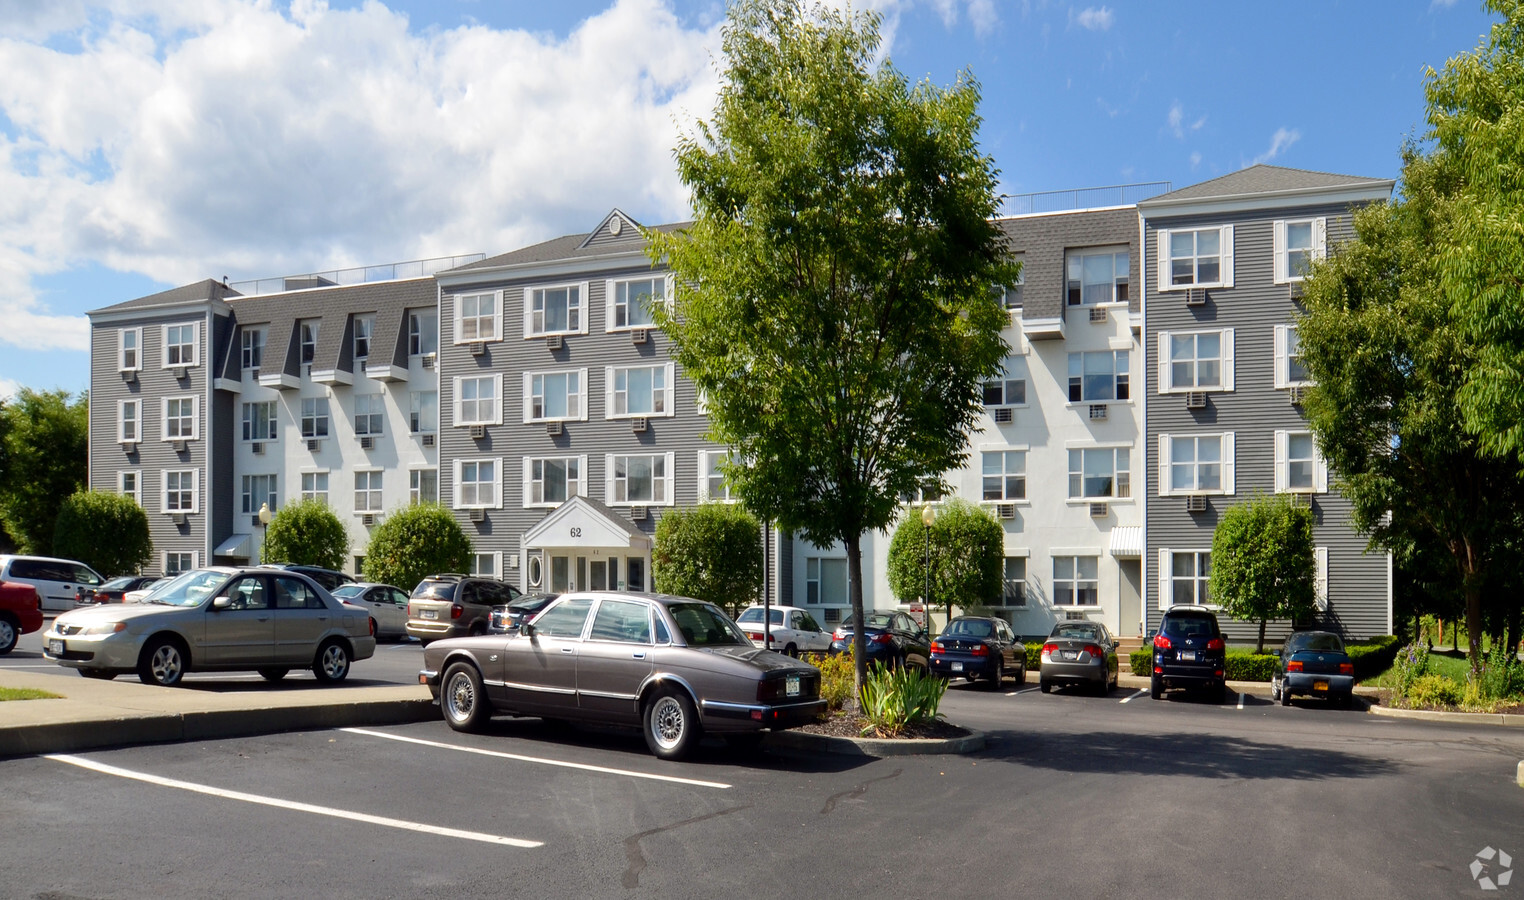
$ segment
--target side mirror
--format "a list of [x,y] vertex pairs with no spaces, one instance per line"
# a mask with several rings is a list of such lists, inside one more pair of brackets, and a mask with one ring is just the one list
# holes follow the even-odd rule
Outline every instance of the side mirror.
[[221,595],[214,598],[212,603],[211,608],[215,610],[225,610],[230,608],[232,604],[231,599],[225,595]]
[[1275,648],[1270,651],[1273,656],[1280,657],[1282,652],[1281,648]]
[[535,636],[536,631],[532,623],[526,621],[519,626],[519,633],[524,636],[531,638]]

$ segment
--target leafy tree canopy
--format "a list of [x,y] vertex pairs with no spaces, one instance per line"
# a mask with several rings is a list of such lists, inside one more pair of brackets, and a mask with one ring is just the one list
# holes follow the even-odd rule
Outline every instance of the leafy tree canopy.
[[264,533],[261,561],[309,565],[338,570],[342,569],[350,546],[347,530],[338,517],[324,501],[313,499],[292,502],[277,511]]
[[80,491],[65,499],[58,509],[52,549],[56,555],[86,563],[107,578],[119,575],[139,573],[152,557],[152,544],[147,514],[139,504],[130,498],[114,493],[95,491]]
[[1209,597],[1232,618],[1260,623],[1256,653],[1263,653],[1267,620],[1310,617],[1316,612],[1314,518],[1311,508],[1296,502],[1291,495],[1261,496],[1227,508],[1215,529],[1212,546]]
[[366,580],[393,585],[410,592],[426,576],[439,573],[469,571],[473,546],[452,513],[439,504],[415,504],[391,512],[373,531],[365,554],[363,573]]
[[4,443],[0,469],[0,517],[22,553],[52,555],[55,526],[61,500],[85,488],[88,469],[88,397],[83,395],[71,401],[66,391],[37,392],[23,387],[10,402],[0,405],[0,443]]
[[656,591],[707,600],[720,606],[733,616],[758,599],[762,577],[760,523],[739,504],[707,503],[688,509],[675,509],[664,512],[656,528],[653,555],[653,575]]
[[[922,507],[912,507],[907,509],[891,540],[888,558],[888,577],[891,590],[903,603],[920,596],[929,605],[941,603],[950,621],[953,605],[969,610],[995,604],[1003,592],[1004,530],[987,510],[961,499],[953,499],[940,506],[929,530],[922,521]],[[931,594],[926,598],[927,540],[929,534],[930,542]]]

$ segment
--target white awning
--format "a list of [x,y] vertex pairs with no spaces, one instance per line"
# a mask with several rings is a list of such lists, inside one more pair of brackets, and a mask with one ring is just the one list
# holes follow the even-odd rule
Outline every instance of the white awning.
[[216,547],[214,555],[250,559],[252,543],[252,534],[233,534]]
[[1143,553],[1143,530],[1141,526],[1119,526],[1111,528],[1110,547],[1110,554],[1117,558],[1141,558]]

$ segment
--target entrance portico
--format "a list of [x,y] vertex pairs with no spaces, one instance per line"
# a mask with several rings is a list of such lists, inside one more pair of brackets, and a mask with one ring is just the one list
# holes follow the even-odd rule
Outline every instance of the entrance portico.
[[616,590],[649,591],[651,587],[649,577],[653,539],[608,506],[586,497],[577,496],[563,503],[525,533],[521,552],[526,591],[561,592],[576,590]]

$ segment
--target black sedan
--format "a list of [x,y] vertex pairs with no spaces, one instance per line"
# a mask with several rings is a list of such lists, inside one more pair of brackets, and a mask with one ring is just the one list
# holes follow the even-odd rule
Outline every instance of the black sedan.
[[1057,623],[1042,647],[1039,680],[1041,691],[1048,694],[1055,684],[1079,684],[1087,686],[1103,696],[1116,687],[1119,676],[1119,663],[1116,652],[1117,644],[1103,623],[1090,621],[1062,621]]
[[1354,667],[1339,636],[1331,632],[1307,631],[1292,634],[1275,654],[1280,660],[1277,671],[1271,681],[1271,697],[1288,706],[1294,695],[1320,697],[1346,705],[1352,701],[1354,682]]
[[990,617],[961,616],[953,619],[930,645],[930,666],[933,673],[945,677],[961,676],[971,681],[980,680],[989,690],[998,690],[1006,674],[1013,674],[1018,684],[1025,680],[1026,649],[1002,619]]
[[558,597],[559,593],[533,593],[524,595],[509,603],[496,606],[491,610],[489,619],[488,632],[494,634],[516,633],[523,623],[531,619],[551,602]]
[[[908,666],[929,670],[930,651],[927,632],[919,627],[907,614],[900,612],[868,612],[864,632],[867,664],[880,663],[889,668]],[[854,618],[849,615],[832,634],[831,653],[852,653],[855,630]]]
[[76,603],[124,603],[123,595],[127,592],[137,590],[149,584],[159,580],[159,576],[141,576],[136,575],[115,577],[97,587],[91,588],[86,586],[79,588],[76,594]]

